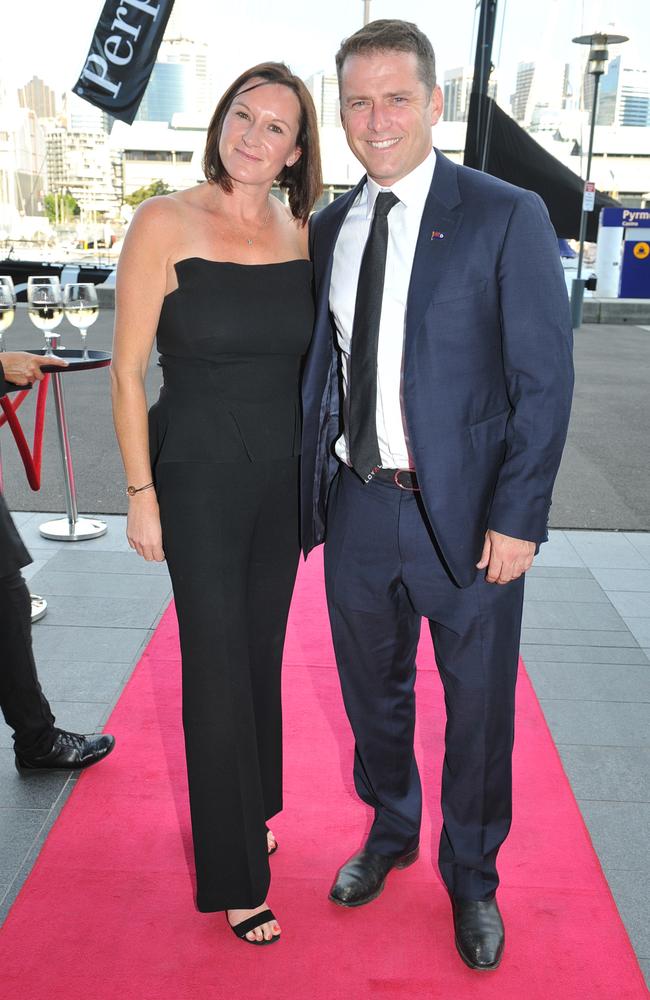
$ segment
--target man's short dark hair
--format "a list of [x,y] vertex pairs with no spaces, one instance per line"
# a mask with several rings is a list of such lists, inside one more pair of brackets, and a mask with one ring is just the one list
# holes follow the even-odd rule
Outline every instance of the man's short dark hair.
[[413,53],[417,57],[419,78],[430,93],[436,85],[435,57],[433,48],[428,38],[414,23],[396,19],[379,19],[371,22],[343,41],[336,55],[336,66],[340,90],[343,66],[347,58],[354,54],[368,54],[376,52],[393,50]]

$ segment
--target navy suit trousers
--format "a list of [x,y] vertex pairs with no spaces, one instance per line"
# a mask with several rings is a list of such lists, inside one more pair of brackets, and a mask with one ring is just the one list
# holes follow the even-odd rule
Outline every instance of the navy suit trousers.
[[511,760],[514,731],[514,702],[525,578],[503,585],[488,584],[480,571],[471,587],[458,588],[442,562],[419,495],[373,479],[367,486],[345,466],[341,468],[333,485],[328,506],[325,569],[329,611],[344,700],[355,738],[355,786],[362,800],[374,809],[375,817],[366,846],[379,854],[403,853],[418,843],[423,798],[414,750],[416,652],[422,617],[428,618],[437,664],[444,688],[447,713],[442,788],[443,823],[438,860],[444,882],[454,897],[470,899],[488,899],[498,887],[496,857],[511,824]]

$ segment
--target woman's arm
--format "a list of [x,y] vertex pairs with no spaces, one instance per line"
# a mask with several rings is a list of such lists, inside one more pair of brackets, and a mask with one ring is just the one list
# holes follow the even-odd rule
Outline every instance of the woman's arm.
[[[115,428],[125,470],[127,484],[139,488],[153,482],[149,454],[147,403],[145,391],[145,378],[165,291],[170,239],[176,208],[171,199],[155,198],[141,204],[131,221],[120,257],[117,271],[115,324],[111,373],[111,385]],[[127,536],[130,546],[148,561],[164,559],[159,512],[155,489],[150,487],[130,497],[127,524]]]

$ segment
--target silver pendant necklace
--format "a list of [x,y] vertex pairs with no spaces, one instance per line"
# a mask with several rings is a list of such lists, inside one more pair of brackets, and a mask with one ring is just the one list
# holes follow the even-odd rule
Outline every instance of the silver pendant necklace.
[[[269,198],[266,216],[263,223],[259,228],[257,236],[259,236],[259,234],[266,226],[270,217],[271,205],[270,199]],[[254,237],[247,237],[246,240],[247,245],[250,247],[254,245]]]

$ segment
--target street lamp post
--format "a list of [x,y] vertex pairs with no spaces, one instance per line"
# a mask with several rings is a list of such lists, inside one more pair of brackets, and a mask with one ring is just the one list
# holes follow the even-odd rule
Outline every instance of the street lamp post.
[[[628,40],[627,36],[602,33],[580,36],[572,39],[575,44],[589,45],[588,71],[594,78],[594,88],[591,112],[590,131],[586,175],[586,182],[590,181],[599,86],[600,78],[606,71],[609,45],[622,43]],[[579,252],[576,277],[572,282],[571,301],[572,325],[575,330],[581,326],[582,321],[585,281],[582,277],[582,270],[588,213],[593,210],[593,204],[587,205],[587,192],[585,187],[582,206],[579,239]]]
[[368,24],[370,20],[370,4],[371,0],[363,0],[364,6],[364,26]]

